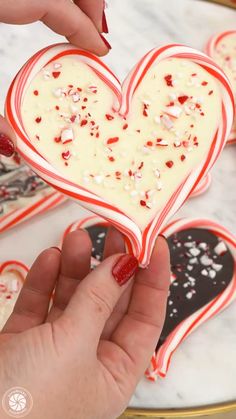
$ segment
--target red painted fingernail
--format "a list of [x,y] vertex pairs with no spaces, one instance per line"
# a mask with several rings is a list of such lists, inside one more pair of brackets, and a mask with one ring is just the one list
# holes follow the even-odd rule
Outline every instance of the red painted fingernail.
[[101,33],[100,36],[106,46],[110,49],[112,49],[111,45],[109,43],[106,39]]
[[51,249],[55,249],[59,251],[60,253],[61,251],[62,250],[58,247],[54,246],[52,247],[51,248]]
[[2,133],[0,133],[0,154],[1,154],[7,157],[11,157],[13,155],[14,151],[14,145],[10,138],[6,135]]
[[109,33],[107,22],[106,17],[105,11],[103,11],[102,22],[102,31],[107,34],[108,33]]
[[127,255],[122,255],[118,260],[114,266],[112,270],[112,274],[118,284],[121,286],[128,282],[128,281],[135,273],[138,268],[138,261],[134,256],[126,254]]

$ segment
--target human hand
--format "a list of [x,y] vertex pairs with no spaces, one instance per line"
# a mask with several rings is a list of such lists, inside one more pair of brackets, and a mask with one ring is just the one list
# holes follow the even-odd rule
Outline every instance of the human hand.
[[[170,275],[168,246],[164,238],[158,238],[149,267],[145,269],[137,269],[137,262],[135,258],[124,254],[124,243],[121,234],[112,228],[108,234],[104,251],[104,260],[94,271],[90,273],[91,243],[88,234],[81,230],[69,234],[63,243],[62,252],[53,248],[44,251],[34,262],[14,309],[0,336],[0,395],[15,385],[25,388],[32,394],[34,404],[30,415],[30,419],[76,419],[112,419],[120,415],[125,408],[137,384],[148,364],[160,335],[164,321]],[[50,299],[55,287],[55,293],[52,306],[49,311]],[[1,418],[7,417],[1,414]]]
[[[88,50],[100,56],[104,55],[110,50],[110,45],[102,35],[101,32],[108,33],[108,31],[104,9],[105,5],[104,0],[70,0],[18,0],[14,2],[7,0],[1,0],[0,5],[0,22],[14,24],[22,24],[31,23],[40,20],[57,33],[63,35],[73,44],[77,46]],[[10,127],[2,116],[0,116],[0,154],[9,157],[14,153],[14,149],[15,137]]]

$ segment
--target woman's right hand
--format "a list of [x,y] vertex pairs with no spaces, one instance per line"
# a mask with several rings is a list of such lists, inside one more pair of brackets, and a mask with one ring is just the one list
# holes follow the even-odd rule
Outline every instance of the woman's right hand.
[[[73,0],[17,0],[14,4],[8,0],[1,0],[0,15],[0,22],[12,24],[23,24],[41,21],[55,32],[65,36],[70,42],[78,47],[88,50],[100,56],[106,55],[111,47],[101,33],[108,33],[108,31],[104,9],[105,5],[105,0]],[[10,127],[4,118],[0,115],[0,154],[9,157],[14,153],[14,149],[15,137]]]

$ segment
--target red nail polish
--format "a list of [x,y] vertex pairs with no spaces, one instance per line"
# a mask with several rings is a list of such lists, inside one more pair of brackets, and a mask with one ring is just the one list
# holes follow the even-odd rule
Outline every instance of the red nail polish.
[[138,268],[138,262],[136,258],[134,256],[126,254],[127,255],[122,255],[118,260],[114,266],[112,270],[112,274],[118,284],[121,286],[128,282],[128,281],[135,273]]
[[112,49],[111,45],[109,43],[106,39],[101,33],[100,36],[106,46],[110,49]]
[[102,31],[107,34],[109,33],[107,22],[106,17],[105,11],[103,11],[102,22]]
[[10,138],[6,135],[2,133],[0,133],[0,154],[1,154],[7,157],[11,157],[13,155],[14,151],[14,145]]

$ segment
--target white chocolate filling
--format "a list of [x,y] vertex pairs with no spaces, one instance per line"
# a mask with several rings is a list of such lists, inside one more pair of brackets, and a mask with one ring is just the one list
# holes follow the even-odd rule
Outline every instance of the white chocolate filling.
[[74,57],[62,57],[59,62],[49,64],[36,75],[24,96],[21,112],[24,127],[34,147],[67,179],[90,190],[121,210],[133,220],[143,230],[159,211],[165,206],[167,201],[189,173],[205,159],[211,145],[221,117],[221,97],[217,81],[199,65],[187,60],[171,58],[151,67],[134,93],[129,114],[125,120],[111,109],[114,101],[113,93],[91,68]]

